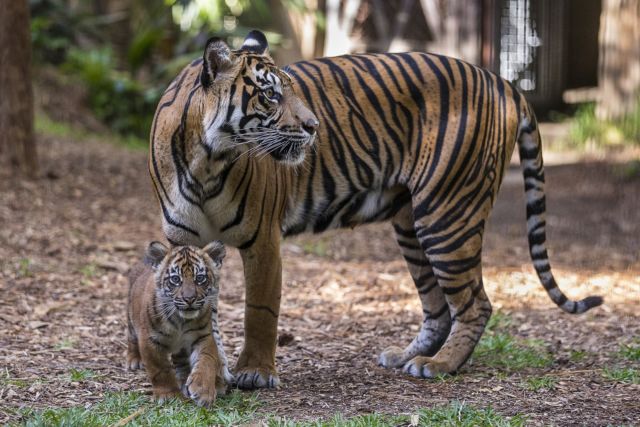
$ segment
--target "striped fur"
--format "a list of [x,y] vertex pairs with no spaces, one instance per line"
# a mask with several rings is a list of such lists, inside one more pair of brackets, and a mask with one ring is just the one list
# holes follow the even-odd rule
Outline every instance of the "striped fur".
[[[150,171],[162,211],[164,233],[171,242],[201,244],[215,238],[240,249],[244,264],[246,295],[245,346],[236,367],[240,387],[266,387],[278,385],[274,359],[281,284],[280,239],[284,236],[386,220],[392,221],[398,241],[423,304],[424,321],[417,337],[407,348],[392,347],[382,352],[379,363],[388,367],[400,367],[420,378],[454,372],[470,357],[492,311],[482,285],[481,250],[485,224],[517,140],[526,183],[528,236],[535,269],[552,300],[567,312],[582,312],[602,302],[597,296],[577,302],[567,300],[552,278],[545,249],[543,172],[540,140],[534,115],[524,98],[508,83],[490,72],[458,60],[426,53],[369,54],[324,58],[292,64],[282,71],[274,68],[268,53],[242,49],[231,53],[232,70],[201,86],[202,60],[191,63],[170,86],[158,106],[151,137]],[[272,87],[281,96],[257,123],[252,107],[268,87],[258,83],[278,79]],[[264,148],[262,138],[237,140],[245,123],[252,123],[253,129],[268,127],[264,139],[270,146]],[[307,130],[310,137],[302,144],[284,137],[276,141],[270,135],[282,127],[301,135]],[[317,115],[319,128],[305,127]],[[250,152],[276,150],[271,157]],[[268,79],[258,71],[265,69],[274,71]],[[281,155],[291,149],[294,156]],[[224,146],[215,142],[232,140]]]
[[152,384],[154,397],[161,400],[182,394],[195,400],[199,405],[208,406],[214,401],[218,392],[224,392],[226,387],[232,380],[217,324],[217,307],[219,271],[225,252],[224,246],[219,242],[212,242],[203,249],[187,246],[168,249],[159,242],[152,242],[147,250],[144,263],[135,267],[130,275],[130,287],[128,303],[128,338],[127,367],[132,370],[144,367]]

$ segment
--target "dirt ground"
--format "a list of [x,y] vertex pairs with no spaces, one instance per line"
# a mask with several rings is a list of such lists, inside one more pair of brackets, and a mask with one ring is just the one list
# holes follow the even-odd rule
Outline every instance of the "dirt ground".
[[[481,408],[490,406],[503,415],[525,414],[531,424],[632,424],[640,422],[640,385],[612,381],[603,376],[603,368],[639,366],[618,356],[620,346],[640,337],[640,178],[627,176],[624,159],[609,157],[547,167],[548,199],[548,239],[552,264],[561,287],[574,299],[593,294],[605,296],[606,305],[579,317],[564,314],[549,301],[535,277],[527,252],[522,184],[519,168],[509,170],[487,232],[484,255],[484,279],[495,310],[510,317],[507,331],[519,339],[541,339],[554,358],[551,367],[506,372],[472,361],[453,380],[424,381],[376,366],[377,354],[390,344],[405,345],[414,337],[420,321],[420,305],[388,224],[378,224],[286,240],[283,250],[284,282],[277,360],[283,386],[277,391],[260,391],[263,412],[296,419],[372,412],[403,413],[456,400]],[[40,137],[41,176],[37,181],[15,180],[0,170],[0,423],[18,419],[16,409],[92,404],[108,391],[150,390],[143,375],[124,371],[126,278],[124,274],[149,240],[161,238],[158,211],[150,189],[145,153],[105,144]],[[230,250],[224,267],[220,308],[225,345],[234,362],[242,344],[243,288],[240,260],[236,250]],[[531,391],[522,385],[526,378],[548,375],[558,379],[554,390]],[[90,369],[95,375],[82,381],[69,381],[70,370]],[[578,361],[570,356],[576,352],[584,352]]]

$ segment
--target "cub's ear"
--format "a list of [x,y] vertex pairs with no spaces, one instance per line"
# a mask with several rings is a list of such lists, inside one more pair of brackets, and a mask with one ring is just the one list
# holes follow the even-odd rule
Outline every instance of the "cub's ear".
[[202,86],[206,88],[210,87],[213,82],[219,74],[224,73],[233,67],[235,57],[226,43],[219,38],[215,37],[208,40],[203,55],[203,67],[201,75],[201,80]]
[[157,241],[153,241],[148,246],[143,259],[143,263],[150,266],[155,269],[162,261],[168,252],[169,249],[162,243]]
[[226,254],[226,250],[222,242],[218,240],[215,240],[205,246],[203,250],[213,261],[216,268],[220,268],[222,265],[222,261]]
[[268,54],[268,45],[266,37],[261,31],[256,30],[252,30],[247,36],[244,41],[241,50],[253,52],[259,54]]

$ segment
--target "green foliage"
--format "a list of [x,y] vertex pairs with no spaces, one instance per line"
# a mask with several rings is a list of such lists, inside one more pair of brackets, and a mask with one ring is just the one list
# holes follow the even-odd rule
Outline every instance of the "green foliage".
[[97,377],[97,374],[93,371],[89,369],[81,369],[71,368],[69,371],[69,377],[70,381],[74,382],[78,382]]
[[569,138],[572,143],[579,146],[591,145],[600,146],[604,146],[617,145],[625,143],[640,144],[640,99],[636,108],[628,116],[621,120],[613,121],[604,121],[597,119],[595,112],[596,107],[594,103],[585,104],[579,107],[576,113],[571,127],[569,133]]
[[524,384],[525,388],[531,391],[550,390],[556,389],[555,388],[557,381],[556,377],[546,376],[539,377],[531,377],[526,379]]
[[602,372],[604,377],[612,381],[623,383],[634,384],[640,384],[640,370],[633,368],[613,368],[605,367]]
[[115,63],[111,49],[104,48],[99,50],[85,51],[74,49],[69,51],[66,69],[79,75],[89,90],[89,102],[96,116],[108,124],[114,131],[126,135],[134,135],[141,138],[146,138],[152,122],[153,114],[161,93],[160,88],[146,87],[129,77],[128,73],[115,71]]
[[626,359],[633,361],[640,361],[640,341],[636,341],[635,343],[629,344],[622,344],[619,353],[620,356]]

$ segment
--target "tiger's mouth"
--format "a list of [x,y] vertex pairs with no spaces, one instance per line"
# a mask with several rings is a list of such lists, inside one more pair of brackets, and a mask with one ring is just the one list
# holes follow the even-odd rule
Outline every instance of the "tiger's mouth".
[[315,142],[316,134],[312,134],[296,137],[290,137],[280,146],[274,150],[270,151],[269,153],[276,161],[294,166],[302,163],[306,155],[308,148]]
[[201,307],[196,308],[192,307],[187,307],[189,308],[179,308],[177,311],[180,316],[185,319],[191,319],[195,318],[199,316],[201,312]]

